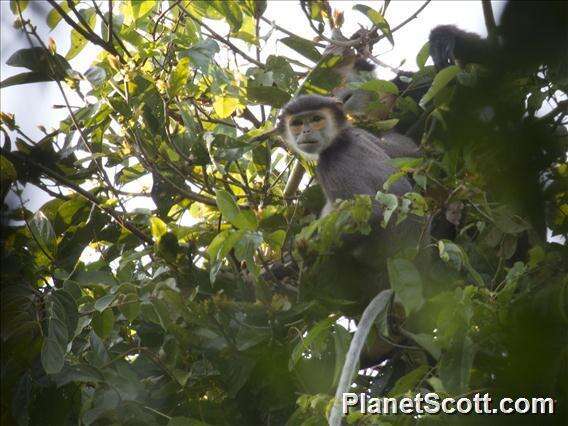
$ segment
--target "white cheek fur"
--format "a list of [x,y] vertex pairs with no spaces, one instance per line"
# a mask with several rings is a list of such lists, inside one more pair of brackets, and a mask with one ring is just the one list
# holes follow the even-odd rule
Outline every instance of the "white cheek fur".
[[309,153],[304,151],[297,146],[296,142],[296,138],[292,134],[288,126],[286,126],[285,140],[288,146],[297,154],[311,161],[317,161],[320,153],[328,147],[336,136],[338,131],[336,124],[333,117],[329,113],[325,112],[327,122],[324,132],[327,140],[318,150],[318,152],[313,153]]

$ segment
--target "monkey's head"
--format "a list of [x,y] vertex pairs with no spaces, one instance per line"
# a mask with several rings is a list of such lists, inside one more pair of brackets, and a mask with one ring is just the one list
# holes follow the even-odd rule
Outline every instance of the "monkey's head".
[[347,122],[341,103],[334,98],[317,95],[303,95],[296,98],[285,105],[280,113],[278,127],[280,134],[292,149],[309,159],[317,159],[319,154],[330,146],[340,131],[346,126]]

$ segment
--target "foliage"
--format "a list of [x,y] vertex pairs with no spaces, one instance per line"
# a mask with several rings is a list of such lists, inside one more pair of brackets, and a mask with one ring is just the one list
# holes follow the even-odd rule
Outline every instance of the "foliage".
[[[338,56],[322,56],[319,43],[282,32],[278,25],[264,27],[265,1],[186,1],[54,2],[46,20],[50,28],[72,23],[70,51],[57,53],[57,47],[40,39],[25,14],[28,1],[12,1],[16,23],[38,45],[14,53],[7,64],[29,70],[3,81],[2,87],[45,81],[85,101],[79,109],[67,104],[70,115],[40,141],[31,140],[9,112],[2,112],[2,197],[9,192],[22,202],[3,207],[2,254],[2,424],[130,424],[134,425],[277,424],[324,424],[352,334],[336,321],[344,314],[356,320],[362,311],[361,288],[371,283],[358,266],[351,270],[334,258],[344,242],[339,233],[368,234],[369,198],[346,201],[325,219],[315,220],[323,200],[315,184],[288,198],[285,187],[294,167],[273,130],[278,108],[297,93],[326,93],[338,84]],[[384,336],[406,339],[373,379],[357,376],[357,387],[381,395],[399,396],[432,390],[443,396],[465,395],[480,389],[497,395],[551,396],[566,403],[567,267],[565,247],[537,237],[547,228],[560,235],[568,230],[566,143],[551,131],[558,115],[535,116],[542,104],[567,91],[568,80],[557,68],[521,70],[489,79],[483,66],[449,67],[436,75],[420,50],[415,82],[430,78],[431,86],[419,105],[404,93],[399,94],[392,120],[424,119],[423,160],[396,159],[399,176],[412,175],[417,191],[398,198],[379,187],[377,197],[384,207],[383,228],[420,216],[431,222],[444,210],[456,238],[435,240],[426,250],[432,259],[426,267],[416,251],[388,259],[382,270],[404,311],[398,322],[385,313],[375,326]],[[302,2],[309,24],[318,32],[334,22],[328,2]],[[359,4],[353,14],[371,22],[389,44],[395,32],[379,11]],[[52,196],[36,213],[28,210],[21,196],[24,185],[33,185]],[[89,69],[80,74],[67,62],[90,45],[100,50]],[[269,38],[276,38],[303,58],[259,54]],[[434,418],[384,417],[379,424],[424,423]],[[390,83],[375,79],[364,84],[367,91],[392,91]],[[376,424],[377,420],[352,413],[349,421]],[[219,35],[208,23],[223,22],[228,32]],[[293,264],[284,276],[273,266]],[[147,208],[130,208],[132,201],[141,200]]]

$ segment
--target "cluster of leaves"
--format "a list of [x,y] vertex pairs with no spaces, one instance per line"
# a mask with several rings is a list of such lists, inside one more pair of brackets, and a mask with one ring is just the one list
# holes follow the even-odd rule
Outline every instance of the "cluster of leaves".
[[[314,220],[323,203],[320,191],[312,184],[297,197],[286,197],[286,183],[295,172],[273,129],[278,107],[299,92],[327,93],[341,81],[333,69],[344,59],[333,55],[322,57],[317,43],[295,36],[275,24],[265,25],[266,1],[193,1],[54,2],[46,19],[48,26],[70,25],[71,49],[60,56],[54,42],[45,43],[25,16],[27,1],[12,1],[17,26],[38,45],[15,52],[7,64],[29,70],[1,82],[1,88],[33,82],[57,84],[63,94],[74,92],[85,105],[77,109],[64,97],[69,116],[38,142],[28,137],[11,114],[2,112],[2,195],[20,201],[3,207],[2,252],[2,423],[58,425],[69,424],[324,424],[351,335],[337,320],[345,313],[357,319],[361,308],[330,290],[342,285],[354,288],[366,277],[354,271],[343,284],[336,279],[333,254],[342,243],[339,230],[367,234],[371,200],[364,196],[347,202],[323,220]],[[562,247],[537,240],[524,242],[534,225],[547,226],[557,234],[567,230],[565,182],[568,168],[558,161],[558,146],[549,129],[554,116],[538,122],[533,115],[540,105],[558,91],[566,92],[566,81],[552,71],[502,80],[488,89],[477,84],[484,69],[451,67],[437,74],[421,105],[385,81],[372,78],[359,86],[376,94],[398,94],[392,118],[376,125],[383,130],[422,114],[427,125],[422,138],[427,155],[419,160],[398,159],[394,163],[400,170],[375,197],[384,209],[383,228],[416,216],[431,220],[444,208],[457,238],[435,241],[431,264],[425,271],[415,254],[389,259],[384,271],[406,314],[394,331],[385,313],[376,328],[389,337],[404,334],[407,343],[373,380],[361,375],[356,384],[378,395],[402,396],[426,389],[455,397],[481,388],[504,394],[567,396],[560,381],[562,357],[566,357],[566,265]],[[315,32],[340,21],[325,0],[300,4]],[[392,43],[393,35],[381,12],[359,4],[355,7]],[[21,195],[26,184],[52,197],[35,213],[28,210]],[[80,74],[68,62],[89,45],[100,50],[90,69]],[[387,192],[391,182],[410,173],[419,190],[399,198]],[[304,59],[272,54],[261,60],[261,47],[273,36]],[[300,270],[281,278],[273,265],[293,263],[298,254],[319,259],[317,263],[300,262]],[[419,70],[412,84],[435,76],[424,48],[418,55]],[[536,190],[540,174],[550,181],[545,194]],[[207,22],[223,21],[228,34],[219,34]],[[409,422],[409,417],[381,418],[381,424]],[[352,413],[351,422],[378,422]],[[156,208],[131,208],[132,203],[148,205],[151,199]],[[514,257],[522,244],[527,257]]]

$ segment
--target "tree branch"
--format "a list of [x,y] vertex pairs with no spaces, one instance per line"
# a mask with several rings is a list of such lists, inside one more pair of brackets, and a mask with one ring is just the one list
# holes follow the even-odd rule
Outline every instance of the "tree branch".
[[111,208],[103,206],[101,202],[92,194],[58,173],[40,163],[17,152],[13,152],[0,148],[1,154],[9,158],[25,163],[38,169],[51,179],[71,189],[79,194],[95,205],[100,209],[115,219],[118,224],[138,237],[143,242],[149,245],[153,245],[153,240],[134,225],[124,219]]
[[228,38],[223,37],[217,33],[210,27],[201,20],[195,17],[182,5],[178,3],[178,7],[191,19],[196,23],[209,31],[213,38],[222,43],[226,45],[233,51],[241,56],[248,61],[263,69],[265,68],[264,64],[263,64],[250,56],[244,52],[231,42]]
[[107,43],[95,34],[91,32],[88,32],[79,25],[68,15],[65,12],[54,0],[47,0],[48,2],[59,14],[68,24],[86,39],[94,44],[98,45],[108,52],[118,57],[122,60],[122,57],[118,51],[111,45]]
[[493,40],[496,36],[496,24],[491,4],[491,0],[481,0],[484,18],[486,27],[488,34],[488,39]]

